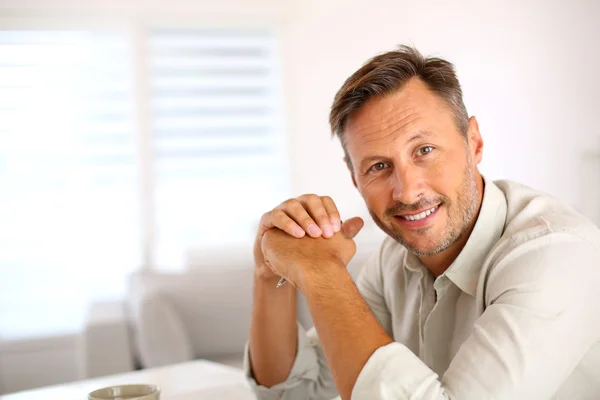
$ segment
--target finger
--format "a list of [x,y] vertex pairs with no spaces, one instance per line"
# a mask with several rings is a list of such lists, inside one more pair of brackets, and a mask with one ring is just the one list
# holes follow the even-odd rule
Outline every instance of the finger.
[[300,226],[303,231],[313,237],[318,237],[323,233],[314,219],[309,214],[304,205],[298,199],[291,199],[281,204],[283,205],[277,208],[282,211],[291,219]]
[[272,211],[269,211],[261,216],[261,218],[259,222],[259,235],[261,236],[269,229],[273,228],[274,226],[272,222]]
[[298,224],[283,210],[277,208],[270,213],[271,214],[269,222],[272,226],[277,228],[295,237],[300,238],[305,236],[305,230]]
[[300,199],[306,209],[312,218],[318,225],[322,232],[323,237],[328,238],[332,237],[334,232],[329,217],[328,213],[322,200],[320,196],[314,195],[309,195]]
[[354,238],[364,226],[364,221],[359,217],[355,217],[343,222],[341,230],[346,236],[350,238]]
[[327,213],[334,232],[338,232],[341,228],[341,220],[339,212],[333,200],[328,196],[322,196],[321,198]]
[[306,196],[302,196],[297,199],[292,199],[285,202],[280,207],[285,211],[288,216],[296,221],[308,235],[315,238],[321,236],[323,232],[316,221],[307,209],[307,205],[301,199],[308,197]]

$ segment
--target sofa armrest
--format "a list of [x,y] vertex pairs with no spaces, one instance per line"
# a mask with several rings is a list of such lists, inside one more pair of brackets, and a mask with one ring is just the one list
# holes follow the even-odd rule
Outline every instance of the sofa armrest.
[[129,324],[124,304],[121,300],[111,302],[101,302],[93,303],[89,308],[87,313],[82,345],[83,353],[83,362],[85,377],[89,378],[114,374],[131,371],[134,369],[134,355],[130,341]]
[[133,284],[130,291],[129,313],[131,317],[133,332],[132,338],[136,356],[142,368],[148,368],[190,361],[195,358],[194,351],[184,321],[173,305],[165,295],[154,288],[141,284],[135,289]]

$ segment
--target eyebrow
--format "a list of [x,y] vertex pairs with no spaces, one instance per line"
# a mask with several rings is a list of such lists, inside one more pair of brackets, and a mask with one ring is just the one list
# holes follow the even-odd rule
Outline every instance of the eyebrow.
[[433,132],[426,130],[421,130],[419,131],[418,131],[405,142],[405,144],[409,144],[413,142],[434,135]]
[[[418,130],[411,136],[406,140],[405,145],[407,145],[413,142],[435,135],[434,133],[428,130]],[[364,159],[360,163],[360,169],[363,170],[367,166],[364,164],[370,164],[371,162],[385,158],[381,156],[376,155],[374,156],[370,156]]]

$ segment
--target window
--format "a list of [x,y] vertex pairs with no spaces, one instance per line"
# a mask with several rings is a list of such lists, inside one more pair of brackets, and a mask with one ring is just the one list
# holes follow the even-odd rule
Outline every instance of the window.
[[89,302],[97,299],[120,297],[124,293],[126,275],[142,265],[176,270],[184,266],[188,250],[232,243],[251,243],[260,214],[287,193],[280,114],[279,81],[274,39],[268,31],[154,30],[143,32],[140,40],[126,31],[0,31],[0,336],[7,337],[76,329]]
[[258,220],[267,205],[274,205],[286,191],[286,176],[282,153],[282,135],[280,130],[277,64],[274,39],[266,32],[179,30],[156,30],[151,33],[149,41],[149,59],[151,131],[155,178],[156,236],[155,260],[159,266],[179,265],[186,257],[186,249],[196,246],[208,247],[221,245],[226,241],[235,243],[252,241]]

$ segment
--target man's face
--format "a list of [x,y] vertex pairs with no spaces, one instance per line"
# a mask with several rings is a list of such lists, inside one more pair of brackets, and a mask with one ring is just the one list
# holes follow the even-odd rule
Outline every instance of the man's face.
[[481,159],[482,142],[475,119],[469,121],[468,141],[458,129],[452,111],[442,99],[433,93],[419,79],[413,79],[400,91],[385,97],[370,100],[352,116],[347,125],[344,139],[347,152],[353,167],[353,180],[364,199],[371,215],[381,229],[418,256],[430,256],[447,249],[469,230],[479,208],[480,194],[477,184],[480,175],[476,168]]

